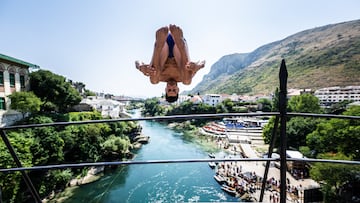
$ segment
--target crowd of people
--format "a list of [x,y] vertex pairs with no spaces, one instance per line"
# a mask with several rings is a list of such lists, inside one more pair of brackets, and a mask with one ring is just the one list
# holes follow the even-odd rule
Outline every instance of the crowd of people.
[[254,193],[256,190],[260,190],[261,188],[261,182],[262,180],[260,176],[259,176],[254,172],[249,172],[243,173],[242,171],[242,167],[241,165],[236,163],[237,162],[220,162],[217,166],[215,170],[216,170],[216,175],[219,176],[223,177],[225,181],[220,184],[226,184],[226,188],[229,188],[234,191],[232,194],[241,198],[246,198],[250,197],[249,193],[250,194]]
[[[244,200],[256,200],[257,199],[261,189],[263,180],[262,176],[254,171],[246,171],[250,168],[246,164],[246,162],[227,161],[225,162],[221,162],[216,164],[215,170],[216,176],[221,177],[222,181],[218,181],[223,189],[231,194],[238,197]],[[280,180],[273,177],[269,177],[266,182],[265,189],[271,203],[275,203],[280,202]],[[303,194],[304,189],[302,185],[292,182],[287,177],[287,196],[292,200],[298,201]],[[244,157],[244,155],[241,151],[240,146],[231,145],[224,148],[224,141],[221,139],[217,139],[216,142],[218,145],[218,147],[223,147],[224,150],[230,151],[231,156],[229,158],[234,155]],[[253,166],[257,166],[257,164]]]

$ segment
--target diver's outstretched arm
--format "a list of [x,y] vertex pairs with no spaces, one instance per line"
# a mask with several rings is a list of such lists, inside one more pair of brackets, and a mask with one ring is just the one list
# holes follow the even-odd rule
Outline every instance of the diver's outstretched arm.
[[187,63],[186,67],[185,68],[184,76],[183,80],[183,84],[188,85],[190,85],[192,81],[192,79],[198,70],[199,70],[205,66],[205,61],[202,61],[198,62],[191,62]]

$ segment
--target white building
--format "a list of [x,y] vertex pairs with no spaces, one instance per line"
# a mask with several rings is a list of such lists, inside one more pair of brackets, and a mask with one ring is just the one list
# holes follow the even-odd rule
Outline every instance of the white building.
[[178,101],[177,99],[176,104],[180,104],[191,99],[191,97],[187,95],[183,95],[179,94]]
[[203,101],[204,103],[212,106],[216,106],[218,103],[222,102],[222,98],[221,95],[217,94],[205,94],[202,99],[203,99]]
[[84,99],[80,102],[80,106],[82,104],[87,104],[98,111],[101,112],[102,117],[119,118],[121,114],[126,114],[125,111],[125,104],[122,103],[111,99],[106,99],[102,97],[90,96],[85,99]]
[[0,125],[7,125],[12,123],[17,120],[21,119],[22,117],[21,113],[15,111],[10,109],[10,101],[8,97],[10,95],[14,92],[24,91],[28,91],[30,89],[29,80],[29,68],[39,69],[39,66],[8,56],[0,54]]
[[360,100],[360,86],[348,86],[344,87],[334,86],[336,87],[331,87],[319,89],[315,91],[314,95],[319,99],[321,107],[322,106],[329,106],[332,104],[341,102],[346,100],[354,102],[359,102]]

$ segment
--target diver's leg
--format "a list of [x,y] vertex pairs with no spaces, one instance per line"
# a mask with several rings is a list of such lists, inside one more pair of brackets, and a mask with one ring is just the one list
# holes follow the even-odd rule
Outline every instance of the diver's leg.
[[163,27],[159,29],[158,29],[156,33],[156,38],[152,60],[150,64],[150,66],[154,67],[158,73],[159,72],[160,72],[164,66],[165,63],[168,56],[168,47],[166,43],[166,41],[168,34],[168,27]]
[[188,48],[185,39],[183,38],[183,34],[182,29],[175,25],[170,25],[170,32],[175,42],[175,44],[173,50],[175,60],[179,68],[182,75],[181,79],[182,78],[184,77],[184,73],[186,64],[188,63],[190,59],[189,57]]

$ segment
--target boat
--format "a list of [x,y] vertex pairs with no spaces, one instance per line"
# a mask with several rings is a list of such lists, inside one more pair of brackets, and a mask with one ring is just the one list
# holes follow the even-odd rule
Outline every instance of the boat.
[[222,184],[226,183],[226,179],[221,175],[214,175],[214,179],[220,184]]
[[215,158],[215,155],[213,153],[209,153],[208,156],[211,158]]
[[229,194],[233,196],[236,196],[236,192],[235,188],[229,186],[225,184],[223,185],[222,185],[221,189],[223,190]]
[[210,168],[214,169],[216,167],[216,163],[214,162],[208,162]]

